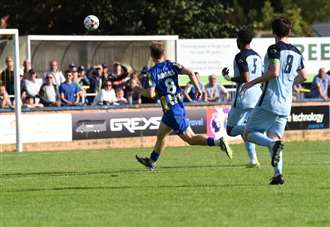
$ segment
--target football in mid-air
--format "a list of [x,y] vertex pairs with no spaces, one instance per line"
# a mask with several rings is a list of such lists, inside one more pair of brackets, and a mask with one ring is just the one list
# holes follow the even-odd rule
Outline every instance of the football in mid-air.
[[89,15],[85,17],[84,21],[84,25],[87,30],[91,31],[96,30],[99,26],[99,21],[98,17],[97,17],[94,15]]

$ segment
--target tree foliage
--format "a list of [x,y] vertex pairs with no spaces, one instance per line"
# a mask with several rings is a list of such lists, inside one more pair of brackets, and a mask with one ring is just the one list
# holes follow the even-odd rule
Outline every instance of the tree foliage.
[[299,35],[308,35],[310,31],[310,24],[316,21],[330,20],[330,0],[313,0],[313,7],[318,7],[311,12],[310,0],[269,0],[265,1],[259,0],[175,0],[141,0],[137,1],[125,0],[118,1],[112,0],[96,0],[90,1],[66,0],[15,0],[2,0],[2,6],[0,10],[0,17],[9,16],[8,23],[10,27],[18,27],[21,34],[87,34],[82,22],[85,16],[92,14],[99,16],[101,27],[91,34],[139,35],[146,34],[156,34],[160,35],[175,34],[187,38],[213,38],[233,36],[236,30],[242,26],[246,25],[258,30],[269,30],[273,15],[286,15],[292,20],[294,32]]

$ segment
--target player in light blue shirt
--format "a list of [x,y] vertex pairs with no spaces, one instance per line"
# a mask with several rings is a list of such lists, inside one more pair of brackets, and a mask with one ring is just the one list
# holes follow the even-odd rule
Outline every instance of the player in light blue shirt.
[[292,88],[293,84],[301,83],[307,79],[307,74],[303,62],[303,57],[297,48],[288,42],[288,37],[291,31],[292,24],[286,17],[276,17],[272,23],[272,28],[276,43],[268,48],[264,61],[265,67],[265,74],[262,76],[246,83],[242,87],[242,92],[251,89],[255,84],[264,83],[263,91],[258,103],[247,122],[245,135],[248,141],[258,144],[262,146],[268,147],[271,155],[271,163],[274,168],[275,173],[270,183],[275,185],[284,183],[284,178],[282,174],[282,168],[283,164],[282,157],[283,143],[280,141],[283,136],[288,117],[291,111],[292,93]]
[[159,98],[163,109],[163,115],[157,134],[157,139],[154,148],[149,157],[142,157],[136,156],[137,161],[139,162],[150,170],[154,170],[156,163],[165,147],[165,139],[170,133],[175,132],[182,139],[190,145],[198,145],[219,146],[227,154],[230,159],[232,158],[232,152],[230,148],[223,138],[217,139],[201,135],[196,135],[192,130],[186,117],[186,113],[183,102],[180,96],[181,90],[178,80],[178,75],[183,74],[188,75],[195,89],[195,93],[198,98],[201,94],[201,91],[198,79],[192,71],[178,64],[165,59],[165,52],[163,44],[159,42],[155,42],[151,44],[150,49],[151,56],[155,64],[155,65],[147,71],[147,80],[144,87],[143,95],[152,98]]
[[259,163],[257,157],[254,144],[245,140],[243,136],[247,120],[253,109],[257,103],[262,92],[260,85],[257,85],[245,92],[240,91],[242,85],[247,82],[261,76],[262,74],[262,61],[259,55],[249,47],[254,34],[246,29],[242,29],[238,32],[237,39],[237,46],[241,51],[235,56],[234,65],[234,77],[228,77],[229,70],[225,67],[222,71],[223,76],[228,80],[237,83],[235,96],[229,114],[227,124],[227,134],[231,136],[236,136],[241,135],[243,138],[250,162],[247,167],[259,167]]

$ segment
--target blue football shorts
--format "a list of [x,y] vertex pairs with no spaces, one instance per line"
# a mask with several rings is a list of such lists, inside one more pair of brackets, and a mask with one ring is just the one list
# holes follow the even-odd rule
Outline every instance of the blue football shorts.
[[179,106],[173,108],[164,114],[161,121],[167,126],[173,130],[176,134],[183,134],[187,129],[190,126],[189,121],[186,117],[185,109]]

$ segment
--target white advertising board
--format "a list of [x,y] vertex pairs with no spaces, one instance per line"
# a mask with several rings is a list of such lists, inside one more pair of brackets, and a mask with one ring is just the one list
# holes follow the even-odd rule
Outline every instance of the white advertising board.
[[[43,114],[22,114],[21,124],[22,130],[22,143],[50,142],[72,141],[72,119],[71,114],[51,114],[45,113]],[[15,123],[15,114],[4,114],[0,116],[0,144],[16,144]]]
[[[203,76],[207,76],[213,73],[219,76],[223,67],[228,67],[232,69],[233,65],[233,60],[238,51],[236,43],[236,39],[180,39],[178,42],[177,62],[198,72]],[[302,53],[304,57],[306,70],[309,74],[313,75],[317,74],[319,68],[324,67],[328,70],[330,70],[330,37],[320,38],[315,37],[313,38],[290,38],[289,42],[295,45]],[[250,46],[263,58],[264,57],[269,46],[275,42],[274,38],[254,38]]]

